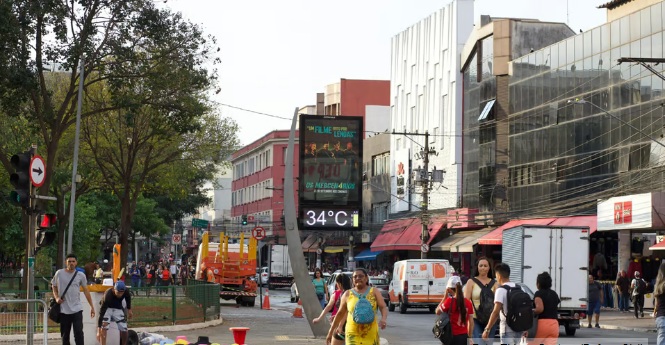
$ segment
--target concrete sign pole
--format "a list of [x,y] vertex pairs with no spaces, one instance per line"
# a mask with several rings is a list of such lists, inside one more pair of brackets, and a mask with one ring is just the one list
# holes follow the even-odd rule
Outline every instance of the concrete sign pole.
[[316,296],[315,289],[309,276],[302,249],[296,215],[295,199],[294,194],[294,159],[295,137],[296,125],[298,117],[298,108],[296,108],[294,113],[286,154],[284,185],[284,207],[287,245],[294,277],[299,291],[300,299],[302,300],[303,310],[314,336],[318,338],[326,338],[330,325],[328,321],[315,324],[311,321],[322,312],[322,308]]

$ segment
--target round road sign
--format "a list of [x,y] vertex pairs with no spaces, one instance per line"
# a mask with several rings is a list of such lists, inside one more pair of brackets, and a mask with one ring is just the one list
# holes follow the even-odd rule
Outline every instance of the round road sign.
[[181,244],[181,235],[179,234],[173,234],[172,237],[172,242],[174,245],[178,245]]
[[421,246],[421,252],[425,253],[429,252],[429,248],[430,249],[428,244],[427,243],[423,243]]
[[265,238],[266,236],[266,232],[264,228],[259,226],[252,229],[252,237],[257,240],[261,240]]
[[316,252],[319,256],[320,255],[323,253],[323,250],[320,248],[317,248]]
[[43,185],[45,178],[45,166],[43,158],[39,155],[35,155],[31,160],[29,169],[30,171],[30,178],[32,183],[34,187],[40,187]]

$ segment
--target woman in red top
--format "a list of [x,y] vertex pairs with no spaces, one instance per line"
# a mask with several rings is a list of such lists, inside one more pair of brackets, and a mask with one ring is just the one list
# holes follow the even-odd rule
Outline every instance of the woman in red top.
[[470,300],[463,297],[461,280],[459,276],[451,276],[448,280],[446,288],[446,294],[436,310],[437,315],[450,312],[450,320],[453,338],[451,345],[468,345],[468,339],[472,337],[474,322],[471,316],[473,313],[473,307]]

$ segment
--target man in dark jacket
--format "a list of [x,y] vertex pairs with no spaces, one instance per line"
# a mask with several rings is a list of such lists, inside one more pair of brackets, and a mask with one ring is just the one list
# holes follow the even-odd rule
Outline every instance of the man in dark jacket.
[[646,292],[647,284],[641,277],[640,271],[635,271],[634,278],[631,283],[630,288],[634,309],[635,318],[638,318],[638,313],[639,311],[639,316],[644,317],[644,313],[643,309],[644,305],[644,296]]
[[113,288],[108,289],[105,293],[101,303],[101,307],[98,320],[98,326],[97,337],[102,345],[106,345],[106,338],[108,327],[111,322],[115,322],[120,333],[121,345],[127,345],[128,333],[127,322],[122,302],[124,299],[128,313],[128,317],[132,319],[133,315],[131,308],[131,295],[122,281],[117,281]]
[[630,281],[625,270],[619,272],[615,285],[616,285],[619,303],[619,310],[623,312],[629,311],[629,305],[630,295],[629,291],[630,285]]

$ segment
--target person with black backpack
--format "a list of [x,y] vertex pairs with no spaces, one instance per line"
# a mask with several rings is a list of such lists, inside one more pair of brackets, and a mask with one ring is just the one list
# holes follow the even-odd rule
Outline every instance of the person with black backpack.
[[476,270],[476,275],[467,281],[464,290],[464,297],[471,300],[474,311],[473,318],[474,324],[472,337],[475,343],[483,345],[491,344],[491,342],[486,342],[481,339],[483,330],[489,328],[490,335],[494,335],[496,332],[497,323],[486,327],[494,307],[494,299],[495,291],[498,285],[492,274],[490,260],[483,256],[477,259]]
[[[499,318],[500,340],[502,344],[519,344],[522,338],[527,337],[527,331],[533,326],[533,302],[528,294],[515,284],[509,280],[510,274],[510,267],[505,263],[498,263],[495,268],[495,275],[499,285],[495,292],[494,304],[494,308],[487,325],[493,325]],[[482,339],[487,340],[491,334],[489,333],[491,329],[486,327],[482,334]]]
[[642,279],[639,271],[635,271],[634,275],[634,279],[632,280],[630,288],[632,300],[634,307],[634,313],[636,318],[638,318],[638,308],[641,315],[639,316],[644,317],[644,309],[643,311],[644,303],[644,296],[646,293],[647,287],[647,283]]
[[560,303],[560,299],[556,291],[552,290],[552,278],[548,272],[543,272],[537,276],[536,281],[537,292],[534,295],[534,303],[535,305],[534,314],[538,315],[538,323],[536,335],[535,334],[536,343],[548,345],[552,345],[556,344],[559,336],[558,307]]

